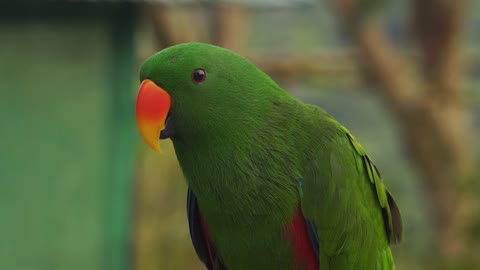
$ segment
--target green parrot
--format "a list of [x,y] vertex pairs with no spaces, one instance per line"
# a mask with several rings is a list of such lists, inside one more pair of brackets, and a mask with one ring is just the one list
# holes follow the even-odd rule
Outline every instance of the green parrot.
[[155,150],[160,150],[159,139],[171,139],[180,165],[189,187],[187,198],[187,212],[191,239],[198,256],[208,269],[246,270],[269,269],[342,270],[347,269],[371,270],[376,269],[395,269],[390,244],[400,242],[402,235],[402,224],[399,210],[392,196],[383,184],[380,174],[363,148],[347,130],[321,108],[303,103],[293,97],[247,59],[226,49],[203,43],[186,43],[167,48],[151,56],[141,67],[140,76],[141,85],[138,94],[136,108],[137,125],[144,140]]

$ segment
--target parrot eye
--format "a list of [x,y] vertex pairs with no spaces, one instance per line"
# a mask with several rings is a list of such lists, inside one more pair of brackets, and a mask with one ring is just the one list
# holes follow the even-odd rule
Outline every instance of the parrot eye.
[[200,84],[204,82],[206,78],[206,71],[203,69],[197,69],[193,71],[191,75],[192,81],[196,84]]

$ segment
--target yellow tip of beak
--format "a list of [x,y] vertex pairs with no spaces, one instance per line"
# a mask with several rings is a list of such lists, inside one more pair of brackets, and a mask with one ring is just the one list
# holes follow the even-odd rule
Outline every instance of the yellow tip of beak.
[[165,123],[171,104],[171,97],[167,92],[150,80],[144,80],[140,86],[136,104],[136,114],[137,126],[142,137],[147,144],[153,149],[158,152],[161,152],[159,139],[161,131],[165,128]]
[[164,129],[164,125],[158,125],[158,123],[150,121],[142,120],[138,120],[137,118],[137,126],[140,132],[140,134],[147,145],[148,145],[154,150],[158,152],[161,152],[159,135],[162,130]]

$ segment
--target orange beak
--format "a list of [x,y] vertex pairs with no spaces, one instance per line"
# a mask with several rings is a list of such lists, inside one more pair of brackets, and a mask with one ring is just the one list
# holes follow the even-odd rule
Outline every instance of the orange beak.
[[137,125],[141,135],[146,143],[151,147],[158,152],[160,152],[159,136],[161,131],[165,128],[165,123],[171,104],[171,97],[165,90],[155,84],[153,81],[147,79],[142,82],[140,86],[136,104],[136,115]]

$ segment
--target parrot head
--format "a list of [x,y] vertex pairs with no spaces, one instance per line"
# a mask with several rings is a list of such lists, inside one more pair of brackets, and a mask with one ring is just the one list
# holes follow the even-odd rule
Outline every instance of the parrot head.
[[271,100],[272,92],[284,92],[265,74],[245,58],[230,51],[213,45],[198,43],[186,43],[167,48],[151,56],[142,66],[140,72],[140,79],[141,83],[137,98],[136,111],[137,125],[142,136],[146,143],[156,150],[160,151],[159,140],[168,138],[182,140],[199,141],[214,137],[217,133],[237,131],[251,128],[262,115],[262,110]]

